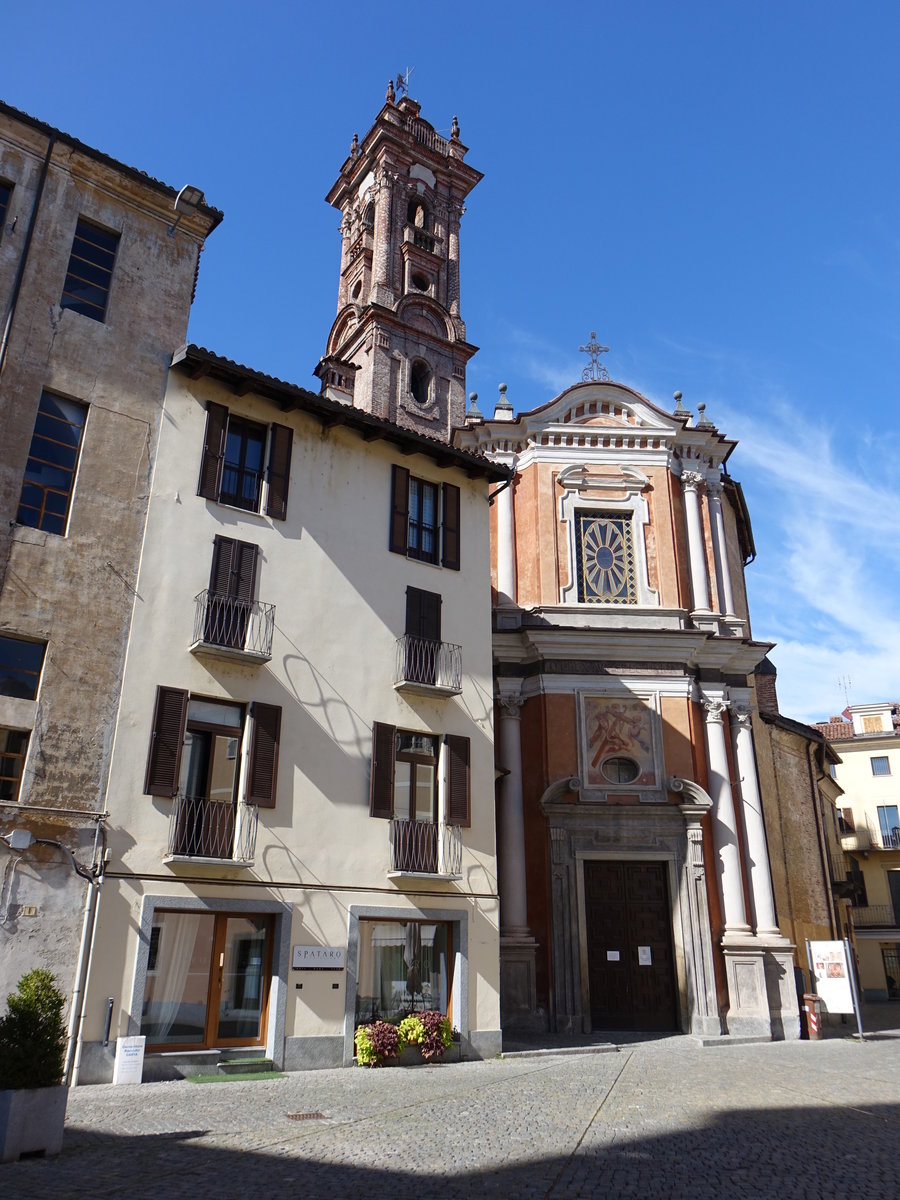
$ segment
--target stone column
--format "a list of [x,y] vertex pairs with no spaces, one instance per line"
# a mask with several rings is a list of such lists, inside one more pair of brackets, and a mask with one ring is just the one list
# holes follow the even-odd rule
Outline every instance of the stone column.
[[340,228],[341,238],[341,261],[338,306],[338,312],[348,302],[348,283],[345,273],[350,243],[350,238],[352,223],[352,212],[349,200],[343,208]]
[[503,1030],[540,1028],[543,1024],[537,1013],[536,998],[536,941],[528,929],[520,719],[522,700],[516,684],[515,691],[501,692],[498,740],[500,751],[499,764],[509,772],[500,783],[500,839],[497,849],[500,908],[500,1001]]
[[712,533],[716,579],[720,610],[726,617],[735,618],[733,593],[730,574],[721,499],[723,488],[721,482],[707,483],[708,506]]
[[725,921],[724,938],[743,938],[750,933],[744,902],[741,864],[737,834],[736,818],[724,732],[724,715],[728,706],[722,697],[704,697],[702,702],[705,714],[710,793],[713,802],[712,829],[717,861],[717,874]]
[[[498,605],[515,605],[517,600],[516,552],[513,482],[497,494],[495,502],[498,506],[497,517],[497,579]],[[515,467],[515,459],[511,463],[503,464]]]
[[733,705],[731,728],[736,768],[739,777],[747,855],[749,859],[749,870],[755,931],[759,936],[780,935],[777,922],[765,829],[752,734],[750,708],[742,705]]
[[687,893],[689,925],[688,963],[693,984],[689,991],[691,1006],[691,1033],[702,1038],[722,1036],[722,1022],[719,1014],[708,903],[702,822],[704,817],[711,809],[711,798],[693,781],[674,778],[669,781],[670,789],[685,796],[680,806],[686,829],[686,859],[684,869],[684,882]]
[[447,306],[452,315],[460,315],[459,237],[460,218],[463,210],[462,205],[454,203],[449,206],[448,223],[447,295],[448,299]]
[[517,936],[528,935],[525,863],[525,845],[522,778],[520,719],[522,701],[519,696],[501,696],[499,726],[500,765],[509,772],[501,781],[500,823],[501,840],[497,848],[499,875],[501,934]]
[[699,489],[704,477],[697,471],[684,471],[681,477],[685,505],[693,610],[706,615],[710,612],[710,604],[705,549],[700,506]]

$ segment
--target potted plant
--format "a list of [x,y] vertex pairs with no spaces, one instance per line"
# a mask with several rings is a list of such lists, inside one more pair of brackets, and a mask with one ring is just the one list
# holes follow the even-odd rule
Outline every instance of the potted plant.
[[35,969],[22,977],[16,991],[7,996],[8,1013],[0,1019],[0,1162],[15,1162],[24,1154],[56,1155],[61,1150],[68,1089],[62,1082],[65,1061],[66,1031],[62,1016],[67,999],[56,985],[55,977],[46,969]]
[[371,1024],[357,1027],[355,1035],[355,1042],[358,1066],[380,1067],[388,1060],[397,1058],[402,1047],[400,1031],[397,1026],[384,1021],[378,1020]]
[[452,1031],[449,1019],[439,1011],[429,1010],[410,1014],[401,1021],[398,1027],[401,1039],[406,1045],[418,1047],[422,1060],[426,1062],[434,1062],[442,1058],[447,1049],[452,1043]]

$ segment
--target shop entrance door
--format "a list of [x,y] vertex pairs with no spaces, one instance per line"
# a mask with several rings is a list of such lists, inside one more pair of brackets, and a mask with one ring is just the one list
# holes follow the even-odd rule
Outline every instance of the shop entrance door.
[[663,862],[617,861],[593,861],[584,862],[584,879],[591,1021],[593,1029],[669,1030],[676,1029],[676,986],[672,945],[672,919],[667,880],[667,864]]

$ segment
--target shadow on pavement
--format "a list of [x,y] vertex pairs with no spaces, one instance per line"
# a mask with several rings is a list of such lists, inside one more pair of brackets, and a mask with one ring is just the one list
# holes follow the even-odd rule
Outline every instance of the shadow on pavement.
[[[19,1200],[52,1197],[128,1198],[132,1200],[210,1196],[218,1200],[249,1200],[259,1196],[330,1200],[357,1196],[369,1200],[421,1200],[487,1196],[563,1198],[568,1196],[705,1198],[864,1197],[868,1200],[896,1200],[899,1105],[798,1107],[732,1110],[696,1127],[644,1137],[629,1132],[629,1116],[600,1111],[583,1136],[573,1129],[573,1154],[543,1157],[537,1143],[527,1159],[456,1172],[429,1169],[429,1157],[446,1163],[449,1147],[434,1145],[434,1133],[396,1145],[379,1117],[342,1126],[324,1123],[298,1131],[273,1125],[270,1139],[250,1151],[204,1145],[204,1131],[124,1137],[69,1128],[60,1158],[27,1161],[0,1167],[2,1194]],[[803,1079],[797,1078],[797,1098],[803,1095]],[[502,1156],[502,1148],[493,1144],[492,1157]],[[475,1143],[483,1131],[472,1129]]]

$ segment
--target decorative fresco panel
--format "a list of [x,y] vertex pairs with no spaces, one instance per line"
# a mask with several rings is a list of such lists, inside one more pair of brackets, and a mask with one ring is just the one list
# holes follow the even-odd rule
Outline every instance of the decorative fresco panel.
[[[653,745],[653,710],[645,700],[599,696],[585,696],[583,702],[585,737],[585,783],[588,788],[608,788],[616,783],[634,786],[654,786],[657,782]],[[615,770],[622,771],[622,760],[632,760],[637,773],[630,778],[615,775]]]

